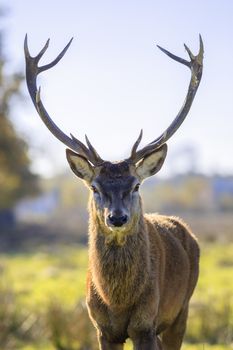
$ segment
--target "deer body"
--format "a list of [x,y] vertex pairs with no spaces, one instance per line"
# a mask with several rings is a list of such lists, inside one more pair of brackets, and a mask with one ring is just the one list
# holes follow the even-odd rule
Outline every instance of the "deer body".
[[[122,245],[120,237],[122,233],[120,230],[113,235],[111,230],[107,230],[96,211],[95,201],[91,194],[90,205],[89,250],[89,269],[87,285],[87,303],[90,316],[98,330],[98,335],[101,349],[112,349],[116,346],[120,347],[129,336],[133,341],[136,349],[144,349],[142,342],[148,341],[147,349],[159,349],[156,338],[159,333],[162,338],[163,349],[180,349],[186,323],[188,303],[197,281],[198,274],[199,249],[195,238],[186,225],[176,218],[157,215],[157,214],[143,215],[141,201],[139,200],[138,215],[132,227],[124,232],[125,241]],[[175,322],[181,312],[185,313],[185,318],[180,322]],[[177,326],[177,332],[169,337],[169,330]]]
[[73,136],[69,137],[51,120],[40,98],[40,91],[37,87],[37,78],[38,74],[56,65],[64,55],[71,42],[67,45],[54,61],[43,66],[38,66],[39,61],[48,47],[49,40],[37,56],[33,57],[29,53],[26,36],[25,41],[26,77],[29,93],[40,117],[55,137],[69,147],[66,151],[67,159],[73,172],[84,181],[90,190],[89,259],[89,266],[87,284],[87,303],[90,317],[97,330],[100,350],[122,350],[126,338],[132,338],[134,350],[180,350],[183,339],[188,312],[188,304],[196,284],[198,276],[199,248],[196,239],[186,225],[176,218],[143,213],[141,198],[139,194],[139,187],[146,178],[155,174],[160,170],[166,157],[167,151],[166,141],[175,133],[186,117],[192,104],[202,76],[203,44],[200,36],[200,49],[198,55],[194,56],[189,48],[185,45],[191,61],[182,59],[159,47],[168,56],[191,69],[191,78],[187,95],[183,106],[169,127],[156,139],[141,149],[137,150],[142,137],[142,131],[134,144],[129,158],[117,163],[108,162],[102,159],[86,137],[86,145]]

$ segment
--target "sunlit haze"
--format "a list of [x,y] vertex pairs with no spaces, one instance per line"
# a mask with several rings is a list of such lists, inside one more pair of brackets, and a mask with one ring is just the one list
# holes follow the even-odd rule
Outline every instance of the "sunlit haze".
[[[189,115],[177,133],[168,142],[168,157],[161,172],[163,176],[192,169],[200,172],[229,174],[233,172],[233,163],[231,156],[233,143],[233,2],[228,0],[218,1],[167,1],[104,0],[96,1],[24,1],[12,0],[3,2],[8,10],[1,27],[5,30],[5,51],[9,60],[8,71],[24,70],[23,42],[25,34],[28,33],[29,47],[33,56],[41,49],[48,37],[50,37],[50,46],[42,61],[48,63],[59,53],[70,39],[74,37],[73,43],[60,63],[51,70],[43,73],[39,79],[42,99],[49,113],[59,127],[68,134],[72,133],[83,142],[86,134],[104,159],[119,160],[127,156],[141,129],[145,130],[142,145],[152,141],[170,124],[181,107],[187,91],[191,73],[186,67],[170,59],[157,49],[156,43],[181,57],[187,58],[183,43],[187,44],[194,53],[198,52],[199,41],[198,36],[201,32],[205,46],[204,69],[202,81]],[[65,147],[50,134],[39,118],[29,98],[25,84],[22,91],[26,98],[15,103],[12,118],[19,131],[29,142],[34,171],[47,177],[68,168],[65,157]]]

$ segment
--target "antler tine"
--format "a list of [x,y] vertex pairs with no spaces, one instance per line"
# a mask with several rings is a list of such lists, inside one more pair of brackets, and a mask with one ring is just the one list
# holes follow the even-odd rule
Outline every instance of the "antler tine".
[[[33,59],[37,61],[37,64],[49,46],[49,43],[50,39],[48,39],[45,44],[44,46],[38,54],[34,57],[35,58]],[[26,33],[24,43],[24,47],[25,57],[28,58],[32,58],[32,56],[30,54],[28,47],[28,42],[27,35]]]
[[[39,72],[42,72],[51,68],[57,64],[63,57],[71,44],[73,40],[73,38],[71,38],[67,45],[65,47],[60,53],[53,61],[46,65],[39,67]],[[42,58],[43,53],[44,53],[48,46],[47,46],[41,56]],[[49,43],[49,39],[47,42]],[[42,50],[41,53],[43,50],[42,48]]]
[[98,165],[104,162],[102,158],[99,155],[96,150],[91,143],[88,138],[86,134],[85,137],[86,143],[94,158],[95,158],[96,164],[97,165]]
[[53,135],[59,140],[67,146],[78,153],[85,157],[95,165],[100,162],[101,158],[96,156],[99,154],[94,150],[93,146],[89,147],[89,143],[87,148],[82,142],[77,139],[71,134],[71,138],[64,133],[53,121],[50,117],[43,104],[41,100],[40,92],[41,88],[37,89],[37,78],[38,74],[51,68],[57,64],[62,58],[65,54],[69,47],[73,39],[73,37],[69,42],[56,58],[51,62],[43,66],[38,66],[38,62],[42,57],[47,49],[49,45],[49,38],[39,53],[34,57],[31,56],[28,47],[28,43],[27,36],[26,34],[24,44],[24,48],[26,64],[26,79],[28,90],[34,104],[39,115],[44,123]]
[[143,130],[141,129],[140,133],[137,139],[132,148],[131,153],[131,158],[135,158],[134,157],[136,153],[136,151],[141,141],[143,134]]
[[[167,50],[158,45],[157,46],[158,48],[168,56],[174,60],[189,67],[190,67],[190,62],[173,54]],[[185,47],[186,48],[187,48],[185,44],[184,43]]]
[[189,55],[190,61],[181,58],[158,46],[158,48],[171,58],[186,66],[190,68],[191,72],[191,78],[187,94],[183,105],[181,109],[178,114],[170,125],[160,136],[143,148],[139,151],[134,150],[135,144],[132,150],[131,157],[127,160],[134,163],[137,162],[148,154],[157,149],[165,143],[178,129],[183,122],[187,115],[190,109],[198,88],[201,80],[203,67],[203,61],[204,47],[201,35],[199,35],[199,44],[200,46],[198,55],[195,56],[185,44],[185,48]]
[[199,34],[199,52],[197,56],[197,59],[200,65],[202,65],[204,53],[204,46],[201,34]]
[[25,35],[24,44],[24,48],[25,58],[31,57],[29,51],[28,47],[28,43],[27,34]]

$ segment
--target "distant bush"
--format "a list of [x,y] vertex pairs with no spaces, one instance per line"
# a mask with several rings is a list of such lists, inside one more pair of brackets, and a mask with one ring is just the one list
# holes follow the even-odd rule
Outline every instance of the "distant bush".
[[96,336],[96,332],[90,321],[84,301],[79,302],[75,308],[66,308],[59,302],[52,302],[48,307],[47,311],[43,314],[35,314],[30,311],[23,309],[17,301],[16,294],[11,290],[0,286],[0,349],[9,350],[24,349],[26,345],[31,346],[36,349],[37,343],[39,349],[43,342],[46,348],[51,342],[55,350],[98,350]]
[[20,344],[24,344],[33,342],[39,337],[38,331],[42,328],[38,326],[39,318],[32,314],[22,309],[16,301],[16,297],[13,291],[4,287],[1,287],[0,292],[0,349],[9,350],[15,350],[20,348]]
[[188,324],[188,328],[186,334],[186,340],[191,343],[196,343],[223,344],[228,345],[232,344],[233,340],[233,304],[232,295],[228,295],[215,296],[204,302],[199,301],[198,303],[192,305],[190,312]]
[[81,301],[74,309],[68,309],[63,306],[58,302],[53,302],[49,307],[46,316],[46,321],[51,341],[57,350],[98,350],[98,346],[96,336],[96,332],[89,318],[86,307],[85,302]]

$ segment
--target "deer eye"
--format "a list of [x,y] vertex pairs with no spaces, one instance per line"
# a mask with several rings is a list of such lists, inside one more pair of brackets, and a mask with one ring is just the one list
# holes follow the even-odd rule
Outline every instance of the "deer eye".
[[138,192],[139,190],[140,184],[137,184],[134,188],[133,192]]

